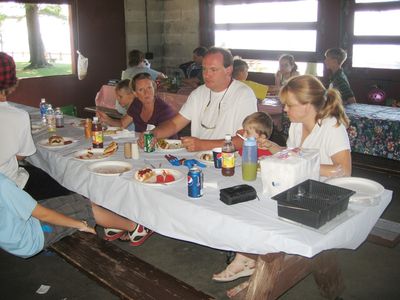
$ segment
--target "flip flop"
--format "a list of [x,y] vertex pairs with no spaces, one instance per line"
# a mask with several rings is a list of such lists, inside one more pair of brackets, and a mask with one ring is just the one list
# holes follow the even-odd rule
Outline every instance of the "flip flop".
[[229,270],[230,265],[232,268],[232,264],[228,265],[228,266],[225,270],[220,273],[216,274],[213,275],[212,280],[219,282],[228,282],[233,281],[239,278],[244,277],[250,276],[254,273],[255,267],[255,266],[250,267],[247,263],[243,263],[243,269],[235,273]]
[[111,241],[113,241],[121,237],[121,236],[127,231],[118,229],[110,228],[104,228],[104,240]]

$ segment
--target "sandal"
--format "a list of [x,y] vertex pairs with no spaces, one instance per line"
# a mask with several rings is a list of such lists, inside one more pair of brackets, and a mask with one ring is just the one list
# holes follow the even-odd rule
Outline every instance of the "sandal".
[[129,238],[130,244],[133,246],[139,246],[154,232],[149,229],[139,224],[137,224],[137,225],[133,231],[127,232],[127,234]]
[[110,228],[104,228],[104,240],[111,241],[113,241],[121,237],[126,232],[125,230]]
[[[255,261],[253,261],[235,262],[235,261],[228,265],[228,266],[225,270],[220,273],[216,274],[214,274],[212,278],[214,281],[221,282],[229,282],[237,279],[243,277],[250,276],[254,273],[255,267],[255,263],[251,263]],[[235,269],[239,271],[234,272]]]

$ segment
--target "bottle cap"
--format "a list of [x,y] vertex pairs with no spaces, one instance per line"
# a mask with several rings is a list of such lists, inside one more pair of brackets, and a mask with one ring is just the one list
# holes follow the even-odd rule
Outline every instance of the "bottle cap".
[[93,122],[98,122],[98,117],[94,116],[93,118]]
[[231,135],[230,134],[226,134],[225,137],[226,142],[227,141],[231,141]]
[[249,146],[256,146],[256,139],[253,137],[249,137],[244,141],[244,145]]

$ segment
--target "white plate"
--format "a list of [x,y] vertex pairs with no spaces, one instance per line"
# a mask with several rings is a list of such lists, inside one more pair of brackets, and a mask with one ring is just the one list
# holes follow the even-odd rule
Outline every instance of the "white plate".
[[165,139],[165,141],[170,145],[168,146],[173,148],[163,149],[158,146],[158,143],[156,146],[158,152],[166,152],[164,153],[179,152],[185,150],[185,149],[182,144],[181,140],[173,139]]
[[[211,150],[209,151],[204,151],[196,153],[195,156],[197,160],[207,165],[214,166],[213,155],[213,154]],[[242,160],[241,157],[238,152],[235,152],[235,165],[236,167],[241,165]],[[211,160],[205,160],[203,157],[204,154],[208,154],[211,156]]]
[[[140,181],[137,177],[137,174],[139,170],[135,172],[133,179],[141,184],[153,186],[158,186],[174,184],[184,179],[185,175],[179,171],[174,169],[152,169],[155,173],[155,175],[144,182]],[[175,180],[170,182],[164,183],[159,183],[155,182],[156,180],[156,175],[159,175],[163,173],[163,171],[164,171],[174,176]]]
[[64,141],[65,142],[70,141],[72,142],[68,144],[56,145],[50,145],[48,141],[48,139],[44,139],[38,142],[38,146],[39,145],[42,147],[49,149],[60,149],[71,146],[72,145],[77,142],[79,141],[69,137],[63,137]]
[[355,191],[357,193],[350,197],[349,202],[354,203],[366,205],[376,205],[379,201],[379,197],[383,194],[384,190],[383,186],[377,182],[368,179],[357,177],[341,177],[329,179],[325,181],[326,183],[338,186],[344,188]]
[[88,170],[93,173],[98,175],[105,176],[118,176],[122,173],[130,171],[132,168],[131,164],[127,162],[121,161],[105,161],[101,162],[98,162],[88,165]]
[[[103,155],[104,151],[104,149],[100,149],[96,148],[97,149],[86,149],[75,152],[73,158],[77,160],[94,162],[104,160],[113,155]],[[92,155],[88,153],[93,153],[93,155]]]
[[65,125],[71,125],[73,127],[77,128],[84,129],[86,120],[84,119],[79,119],[81,120],[67,121],[66,120]]

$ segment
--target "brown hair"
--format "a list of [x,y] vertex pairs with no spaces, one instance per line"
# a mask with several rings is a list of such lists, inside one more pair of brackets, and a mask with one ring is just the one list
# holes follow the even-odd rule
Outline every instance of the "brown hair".
[[233,57],[230,51],[230,50],[218,47],[211,47],[206,53],[204,56],[205,57],[211,54],[216,54],[218,53],[222,55],[223,57],[223,64],[225,68],[226,68],[233,65]]
[[234,59],[233,64],[233,68],[232,77],[236,79],[236,78],[239,72],[246,71],[250,68],[249,67],[247,63],[247,62],[241,59]]
[[336,60],[340,66],[344,63],[347,58],[347,53],[344,49],[340,48],[329,48],[325,53],[325,57],[328,57]]
[[125,90],[127,92],[131,93],[133,92],[131,87],[130,85],[130,81],[129,79],[125,79],[118,82],[115,87],[115,91]]
[[144,61],[145,57],[144,53],[139,50],[134,49],[129,52],[128,59],[128,64],[131,68],[132,67],[139,65],[142,62]]
[[291,78],[281,89],[279,95],[280,99],[283,104],[286,104],[288,100],[288,94],[291,93],[295,96],[296,100],[303,104],[309,103],[314,106],[317,113],[316,116],[316,122],[329,117],[335,117],[337,120],[337,127],[341,124],[345,125],[345,127],[349,127],[349,120],[345,112],[340,94],[336,89],[325,89],[325,88],[319,79],[311,75],[301,75]]
[[267,139],[271,136],[273,128],[273,122],[271,117],[267,114],[263,112],[256,112],[250,115],[249,115],[244,119],[242,124],[243,128],[247,126],[252,126],[256,132],[256,133],[260,135],[264,134]]
[[131,81],[130,82],[130,86],[133,91],[136,91],[136,82],[143,79],[147,79],[151,80],[154,90],[156,90],[156,84],[152,79],[151,75],[148,73],[142,72],[144,73],[139,73],[133,77]]
[[292,69],[290,73],[291,75],[297,72],[298,67],[296,63],[295,64],[295,59],[293,55],[289,54],[284,54],[279,57],[279,61],[283,60],[287,60],[292,67]]

